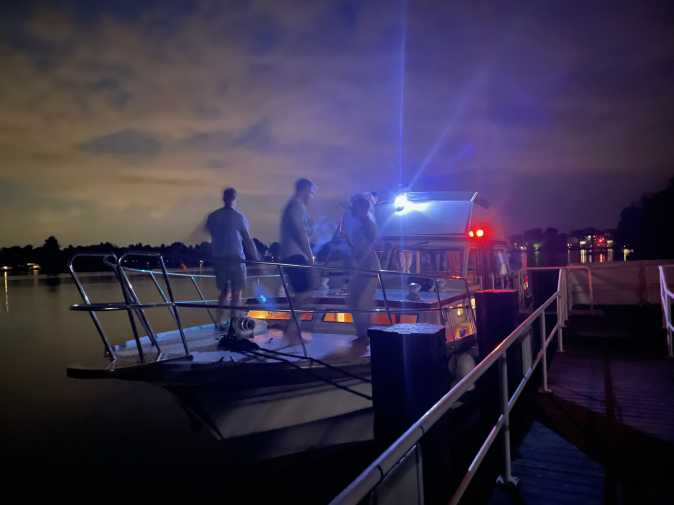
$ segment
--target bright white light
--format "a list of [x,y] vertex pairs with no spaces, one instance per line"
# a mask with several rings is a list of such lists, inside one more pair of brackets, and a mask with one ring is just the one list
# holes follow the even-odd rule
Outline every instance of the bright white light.
[[409,201],[406,193],[402,193],[398,195],[397,195],[394,200],[394,207],[396,212],[400,212],[404,210],[405,208],[409,203]]
[[428,208],[430,202],[414,202],[409,200],[406,193],[401,193],[395,197],[393,205],[396,213],[397,214],[402,216],[414,211],[422,212]]

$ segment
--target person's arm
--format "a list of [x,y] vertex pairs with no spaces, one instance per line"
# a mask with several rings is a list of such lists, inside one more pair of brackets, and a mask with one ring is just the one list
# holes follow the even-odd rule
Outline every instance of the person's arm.
[[249,226],[246,218],[242,215],[242,224],[240,232],[241,234],[244,250],[246,257],[254,261],[259,261],[259,257],[257,253],[257,250],[250,236],[249,230]]

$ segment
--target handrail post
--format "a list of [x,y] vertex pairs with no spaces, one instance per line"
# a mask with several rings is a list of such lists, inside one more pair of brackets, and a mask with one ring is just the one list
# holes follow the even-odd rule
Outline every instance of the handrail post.
[[[99,319],[95,312],[90,311],[89,314],[100,337],[104,345],[105,353],[113,362],[117,360],[117,356],[114,349],[110,343]],[[89,297],[74,267],[74,260],[80,255],[75,255],[69,260],[68,268],[83,301],[87,305],[91,304]],[[117,259],[115,255],[110,255],[116,263]],[[103,256],[104,260],[107,256]]]
[[546,330],[545,311],[542,311],[540,317],[540,330],[542,361],[542,367],[543,383],[542,387],[541,392],[546,393],[550,393],[551,391],[548,386],[548,377],[547,370],[548,366],[547,361],[547,339]]
[[557,323],[558,331],[557,335],[558,339],[558,352],[564,352],[563,341],[563,330],[566,320],[565,312],[566,308],[565,295],[564,297],[566,282],[566,270],[560,267],[559,274],[558,290],[556,303],[557,309]]
[[165,281],[174,317],[176,321],[180,335],[185,354],[186,357],[190,355],[178,309],[175,302],[175,298],[173,292],[170,282],[168,272],[162,256],[159,254],[159,261],[164,279]]
[[[205,302],[206,300],[203,293],[195,279],[194,275],[191,275],[190,277],[195,288],[201,300]],[[206,310],[213,324],[217,324],[217,322],[210,309],[211,308],[207,308]]]
[[438,309],[440,313],[440,320],[442,325],[446,327],[447,321],[444,312],[442,309],[441,297],[438,283],[437,278],[434,278],[434,284],[437,297],[438,307]]
[[[143,309],[137,309],[136,313],[139,320],[147,333],[151,343],[156,348],[158,355],[158,359],[161,355],[161,350],[156,338],[154,331],[151,326],[149,321],[147,318]],[[140,299],[135,290],[123,266],[120,263],[120,271],[125,284],[128,290],[128,292],[131,298],[136,304],[141,304]]]
[[308,355],[304,341],[302,336],[302,332],[300,322],[294,308],[288,288],[286,280],[281,265],[278,266],[279,275],[283,285],[291,315],[296,326],[298,331],[298,335],[303,351],[305,357]]
[[392,318],[385,289],[382,276],[381,271],[377,271],[377,274],[378,278],[382,291],[382,295],[384,300],[385,308],[389,322],[389,324],[393,325],[394,323]]
[[665,307],[667,310],[667,316],[666,320],[667,328],[667,354],[670,358],[674,358],[674,353],[672,349],[672,299],[665,293],[667,300]]
[[503,440],[504,462],[504,474],[498,478],[498,483],[505,485],[517,486],[518,479],[512,475],[512,469],[510,435],[508,379],[507,360],[507,352],[504,352],[498,361],[499,375],[500,403],[501,411],[503,418]]
[[122,258],[120,258],[117,263],[115,272],[125,301],[126,309],[136,345],[140,361],[145,362],[144,354],[137,327],[132,310],[130,306],[131,302],[127,287],[124,283],[121,262]]

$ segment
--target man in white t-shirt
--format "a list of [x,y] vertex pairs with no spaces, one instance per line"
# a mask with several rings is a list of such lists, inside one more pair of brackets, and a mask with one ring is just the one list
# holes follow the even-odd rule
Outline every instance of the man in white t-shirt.
[[[230,187],[224,190],[223,195],[224,206],[211,213],[207,218],[206,227],[212,238],[212,258],[217,287],[220,293],[218,303],[221,307],[227,303],[228,295],[231,291],[231,306],[241,306],[241,296],[246,280],[246,269],[245,260],[247,255],[249,259],[258,260],[257,252],[250,237],[248,221],[244,215],[236,210],[237,191]],[[220,307],[216,313],[216,329],[222,329],[224,310]],[[232,317],[236,317],[237,311],[232,310]]]

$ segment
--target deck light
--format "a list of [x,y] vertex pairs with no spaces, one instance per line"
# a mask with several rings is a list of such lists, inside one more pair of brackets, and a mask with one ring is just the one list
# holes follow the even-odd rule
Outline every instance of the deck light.
[[402,212],[409,203],[409,201],[406,193],[402,193],[398,195],[397,195],[394,200],[394,207],[396,212]]

